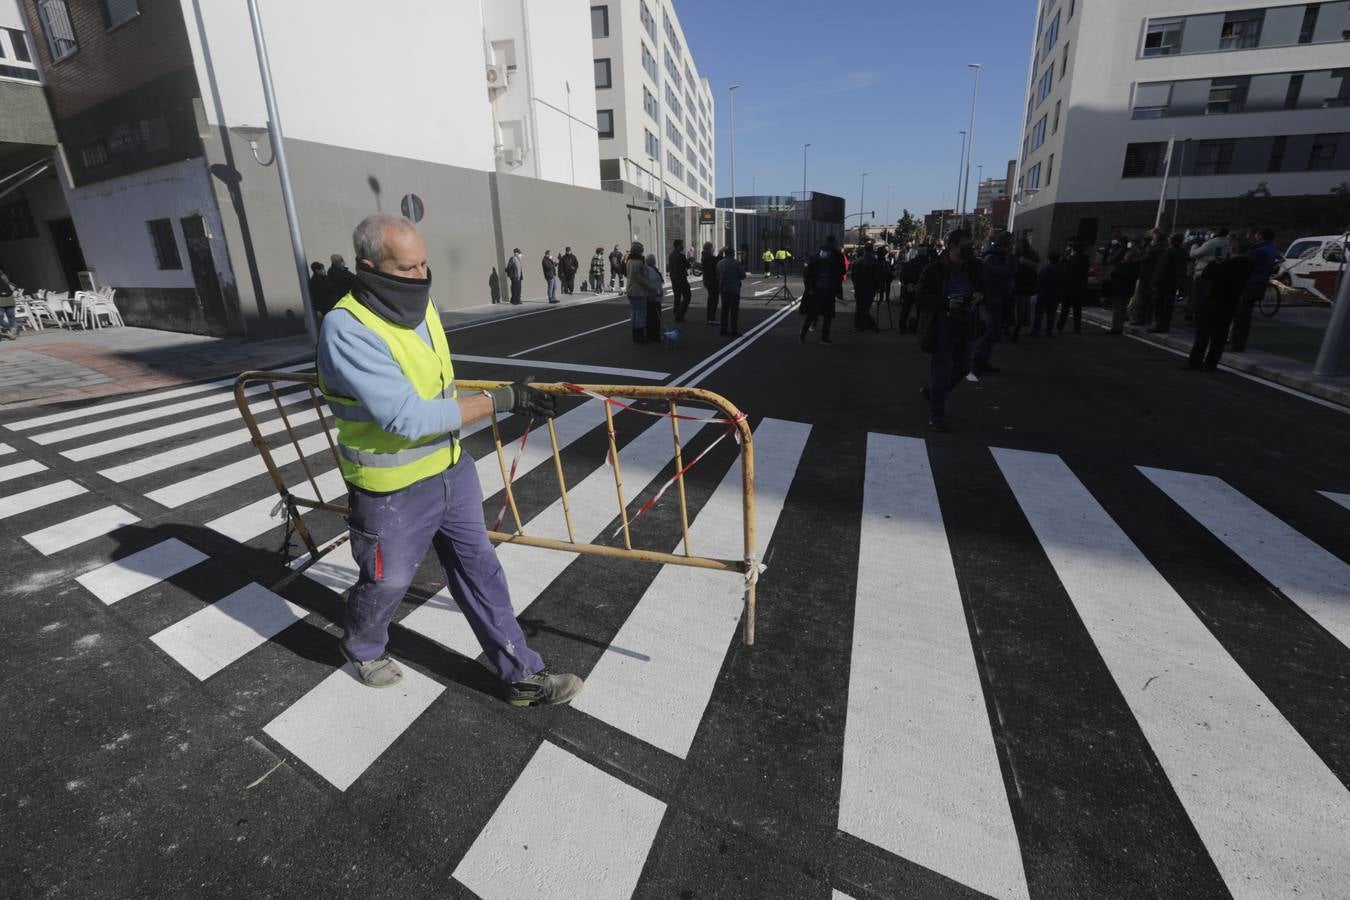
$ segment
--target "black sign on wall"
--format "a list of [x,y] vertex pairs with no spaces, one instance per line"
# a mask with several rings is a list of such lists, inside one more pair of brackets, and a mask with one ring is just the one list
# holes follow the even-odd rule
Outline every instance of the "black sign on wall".
[[700,209],[699,214],[699,224],[715,224],[716,220],[716,213],[715,209]]

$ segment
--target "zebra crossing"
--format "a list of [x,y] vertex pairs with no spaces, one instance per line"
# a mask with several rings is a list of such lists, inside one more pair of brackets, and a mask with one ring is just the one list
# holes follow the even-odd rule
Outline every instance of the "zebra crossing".
[[[0,424],[0,517],[22,552],[71,569],[70,581],[132,627],[170,593],[188,613],[143,629],[143,637],[203,690],[267,662],[294,678],[258,688],[273,699],[239,715],[295,764],[345,795],[390,766],[465,688],[419,658],[392,691],[365,690],[346,665],[288,664],[276,641],[301,629],[310,643],[331,642],[332,627],[308,599],[340,595],[356,578],[349,548],[339,545],[282,594],[235,573],[187,602],[175,581],[194,571],[228,571],[233,547],[270,551],[284,531],[276,496],[221,381]],[[1044,875],[1029,865],[1030,842],[1016,766],[1003,742],[997,690],[983,670],[981,634],[971,626],[962,565],[954,555],[945,511],[956,495],[932,461],[942,450],[917,438],[869,432],[862,457],[845,463],[857,483],[856,542],[820,549],[814,564],[840,572],[849,596],[829,599],[852,634],[837,746],[837,830],[965,887],[1003,898],[1047,895]],[[1051,453],[990,448],[988,457],[1040,551],[1020,564],[1051,570],[1133,721],[1228,891],[1237,896],[1338,896],[1350,879],[1350,772],[1249,671],[1069,462]],[[471,823],[451,875],[478,896],[630,896],[670,828],[677,793],[628,766],[634,756],[695,773],[724,668],[737,649],[743,584],[725,573],[666,566],[629,582],[592,615],[605,621],[606,639],[586,660],[587,690],[539,735],[485,815]],[[1139,466],[1136,473],[1225,553],[1231,567],[1268,583],[1290,616],[1305,616],[1326,634],[1322,648],[1345,665],[1350,644],[1350,570],[1343,547],[1325,548],[1227,481],[1205,474]],[[806,423],[764,417],[755,423],[759,556],[771,560],[762,584],[769,596],[793,587],[773,580],[780,522],[814,472],[803,463],[821,432]],[[604,427],[603,406],[586,400],[568,408],[554,423],[569,476],[570,517],[578,540],[606,540],[616,520],[613,480],[597,439]],[[740,550],[739,468],[729,447],[691,473],[690,544],[697,551],[736,556]],[[566,585],[584,565],[568,554],[509,544],[497,548],[521,620],[568,603]],[[464,658],[478,655],[476,640],[445,588],[406,602],[393,630]],[[662,423],[624,423],[619,456],[631,511],[670,474],[671,434]],[[547,439],[534,439],[519,456],[516,475],[527,532],[566,538]],[[285,451],[275,454],[289,485],[301,496],[341,496],[341,477],[328,466],[305,473]],[[464,432],[492,512],[501,501],[499,466],[483,423]],[[306,392],[280,395],[307,455],[327,448]],[[680,553],[680,528],[657,513],[643,527]],[[264,435],[285,430],[271,397],[255,403]],[[711,429],[685,428],[680,439],[691,453],[714,438]],[[751,654],[771,654],[784,635],[765,625]],[[1344,515],[1348,495],[1323,490],[1329,516]],[[340,535],[340,521],[317,522],[319,541]],[[839,883],[833,896],[868,896],[864,885]],[[503,422],[504,441],[522,427]]]

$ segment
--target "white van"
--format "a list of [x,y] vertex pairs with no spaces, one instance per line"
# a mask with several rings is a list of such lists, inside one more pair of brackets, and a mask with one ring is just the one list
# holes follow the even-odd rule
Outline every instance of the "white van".
[[1340,275],[1344,268],[1346,235],[1325,235],[1299,238],[1290,244],[1279,267],[1276,278],[1293,287],[1305,290],[1329,302],[1334,299]]

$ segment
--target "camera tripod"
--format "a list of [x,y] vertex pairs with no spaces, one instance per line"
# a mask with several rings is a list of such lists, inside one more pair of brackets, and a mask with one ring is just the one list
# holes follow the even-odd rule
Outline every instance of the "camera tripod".
[[781,277],[782,281],[781,285],[765,300],[765,306],[777,301],[788,303],[796,302],[797,298],[790,289],[787,280],[788,276],[786,268],[785,268]]

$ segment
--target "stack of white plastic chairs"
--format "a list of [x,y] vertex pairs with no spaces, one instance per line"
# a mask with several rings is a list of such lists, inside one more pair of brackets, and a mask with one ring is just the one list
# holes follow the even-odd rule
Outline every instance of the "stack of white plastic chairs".
[[83,328],[104,328],[103,318],[107,318],[109,326],[123,326],[124,322],[113,300],[115,290],[111,288],[103,288],[96,291],[77,291],[75,296],[76,314]]

